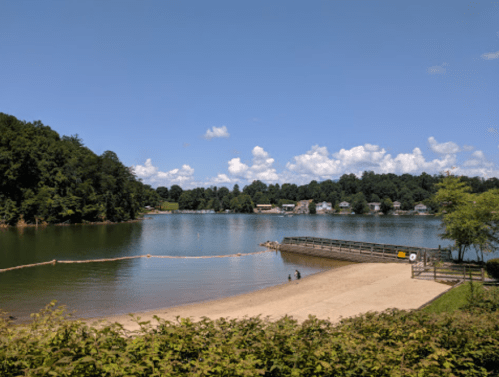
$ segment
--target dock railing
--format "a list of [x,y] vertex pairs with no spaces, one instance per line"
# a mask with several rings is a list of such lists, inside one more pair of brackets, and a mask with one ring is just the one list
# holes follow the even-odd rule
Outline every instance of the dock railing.
[[294,245],[303,247],[325,249],[333,250],[339,252],[361,254],[369,256],[400,260],[402,259],[409,260],[411,254],[415,254],[416,256],[413,262],[423,262],[425,266],[428,261],[447,261],[451,259],[450,250],[438,248],[427,248],[385,244],[351,241],[338,240],[313,237],[285,237],[282,242],[282,245]]

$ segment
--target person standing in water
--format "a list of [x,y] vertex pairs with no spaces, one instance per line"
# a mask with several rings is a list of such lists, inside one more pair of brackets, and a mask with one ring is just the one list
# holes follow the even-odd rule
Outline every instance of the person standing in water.
[[291,282],[292,279],[290,273],[288,276],[288,282]]
[[299,271],[297,270],[295,270],[295,276],[298,281],[301,277],[301,275]]

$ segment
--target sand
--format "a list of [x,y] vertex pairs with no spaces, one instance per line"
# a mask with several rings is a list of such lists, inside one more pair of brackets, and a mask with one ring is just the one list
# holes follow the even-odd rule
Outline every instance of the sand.
[[[411,279],[411,266],[407,264],[384,263],[367,263],[350,265],[322,272],[276,286],[244,294],[211,301],[138,313],[134,313],[141,317],[141,322],[150,320],[153,327],[158,323],[152,318],[155,315],[166,320],[175,321],[176,316],[197,321],[204,316],[212,319],[225,318],[242,318],[246,316],[252,317],[260,314],[264,317],[269,316],[271,320],[276,320],[286,315],[291,316],[301,322],[307,319],[311,313],[321,319],[328,319],[336,323],[342,318],[353,316],[371,311],[382,311],[389,308],[416,309],[451,287],[437,282]],[[126,314],[85,320],[90,324],[97,320],[105,320],[104,324],[117,322],[122,324],[128,330],[136,330],[140,327],[131,321],[131,317]]]

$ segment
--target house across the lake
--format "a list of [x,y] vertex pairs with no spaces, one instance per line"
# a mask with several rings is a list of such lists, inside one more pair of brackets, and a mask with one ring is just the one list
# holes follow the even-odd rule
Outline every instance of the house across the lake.
[[380,207],[381,203],[375,202],[371,202],[373,203],[368,203],[369,209],[372,211],[376,212],[380,211]]
[[428,209],[426,208],[428,207],[423,204],[419,204],[415,206],[414,210],[418,213],[420,214],[427,213]]
[[327,212],[332,210],[332,203],[323,201],[323,202],[317,204],[316,207],[316,211],[319,212]]
[[261,210],[259,211],[266,210],[270,210],[272,209],[272,205],[270,204],[257,204],[256,206],[257,210]]
[[288,212],[292,212],[294,210],[295,206],[295,204],[282,204],[281,208],[282,208],[283,211]]
[[396,210],[400,210],[401,204],[400,202],[396,201],[394,202],[393,203],[393,209]]
[[339,206],[342,209],[347,209],[351,206],[350,205],[348,202],[344,201],[340,203]]

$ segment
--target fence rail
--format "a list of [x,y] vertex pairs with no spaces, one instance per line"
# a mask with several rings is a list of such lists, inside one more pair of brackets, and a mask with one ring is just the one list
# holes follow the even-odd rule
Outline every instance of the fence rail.
[[488,277],[484,268],[470,265],[452,265],[438,267],[436,266],[424,266],[420,263],[411,266],[411,274],[412,278],[431,280],[445,280],[449,281],[462,280],[469,280],[487,282],[493,282],[495,280]]
[[409,262],[411,254],[414,254],[412,262],[432,260],[433,261],[447,261],[451,259],[450,251],[443,249],[414,247],[410,246],[385,244],[351,241],[338,240],[313,237],[285,237],[281,244],[280,249],[284,251],[304,252],[308,251],[309,254],[319,254],[318,250],[321,250],[320,256],[328,256],[336,258],[345,258],[349,260],[374,262],[379,261],[385,261]]

